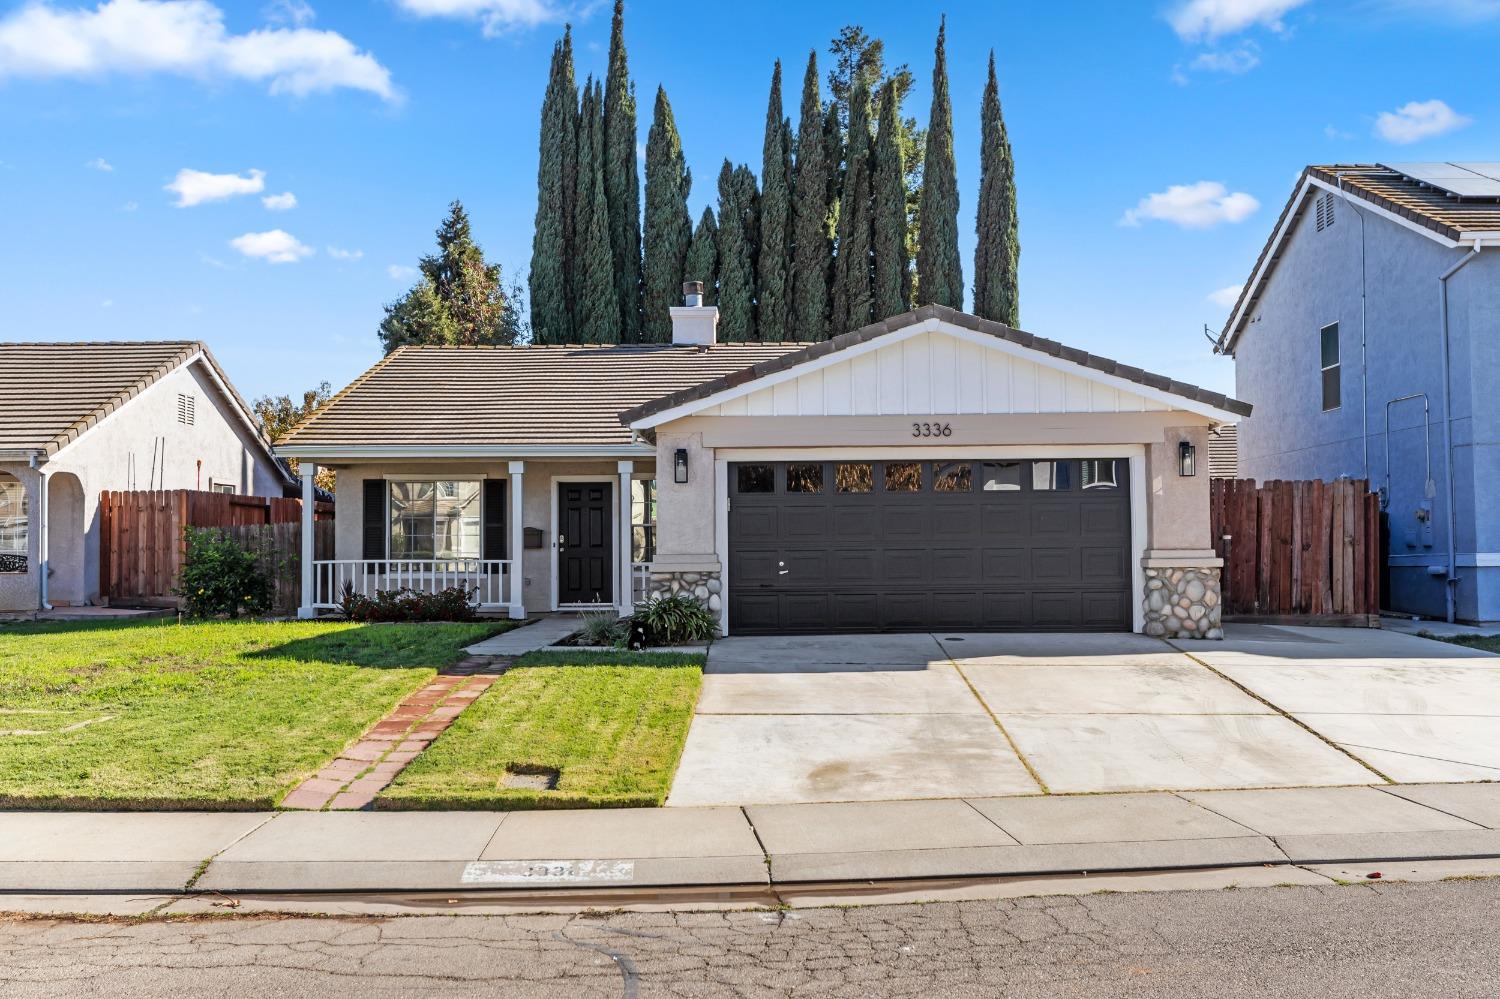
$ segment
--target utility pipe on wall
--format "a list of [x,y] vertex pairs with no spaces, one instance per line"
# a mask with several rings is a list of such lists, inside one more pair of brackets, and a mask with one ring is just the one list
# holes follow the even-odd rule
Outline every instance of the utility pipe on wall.
[[1447,551],[1448,573],[1446,584],[1446,619],[1450,624],[1456,620],[1456,532],[1457,520],[1454,499],[1455,495],[1451,425],[1452,419],[1450,338],[1448,296],[1448,280],[1482,253],[1483,241],[1476,239],[1472,250],[1439,277],[1443,395],[1443,429],[1446,489],[1447,495]]
[[50,547],[49,543],[48,500],[48,476],[35,455],[30,458],[30,467],[38,473],[38,498],[36,519],[38,539],[39,597],[40,610],[49,611],[54,609],[49,600]]

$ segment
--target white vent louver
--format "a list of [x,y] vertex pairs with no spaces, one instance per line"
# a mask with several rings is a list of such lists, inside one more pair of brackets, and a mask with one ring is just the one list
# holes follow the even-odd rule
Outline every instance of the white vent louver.
[[1334,209],[1334,195],[1330,193],[1325,193],[1316,199],[1316,229],[1320,232],[1333,225],[1335,220]]
[[179,423],[190,426],[195,424],[195,397],[185,394],[179,394],[177,401],[177,418]]

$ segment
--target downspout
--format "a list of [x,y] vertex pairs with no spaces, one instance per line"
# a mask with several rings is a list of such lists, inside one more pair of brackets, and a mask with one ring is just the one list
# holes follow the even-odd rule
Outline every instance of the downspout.
[[30,467],[38,473],[38,507],[36,519],[38,526],[39,604],[42,611],[50,611],[54,609],[49,600],[49,526],[47,518],[48,498],[48,477],[34,453],[30,460]]
[[1457,520],[1454,499],[1455,495],[1451,425],[1452,421],[1450,335],[1448,299],[1448,280],[1478,256],[1483,248],[1482,240],[1476,239],[1472,250],[1439,277],[1443,392],[1443,426],[1445,473],[1447,497],[1447,551],[1448,573],[1446,584],[1446,619],[1450,624],[1456,620],[1456,533]]
[[1370,476],[1368,405],[1367,328],[1367,281],[1365,215],[1354,203],[1343,186],[1344,171],[1336,175],[1340,198],[1354,211],[1360,222],[1361,284],[1361,410],[1363,449],[1363,476],[1367,481]]

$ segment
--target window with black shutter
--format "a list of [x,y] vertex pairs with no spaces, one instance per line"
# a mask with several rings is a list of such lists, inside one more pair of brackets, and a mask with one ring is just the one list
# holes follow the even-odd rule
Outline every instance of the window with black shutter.
[[385,479],[365,479],[363,483],[362,556],[365,560],[383,560],[386,556],[387,532],[386,500],[387,488]]
[[481,556],[485,561],[506,559],[507,540],[505,515],[506,507],[506,479],[486,479],[483,485],[483,520],[481,544]]

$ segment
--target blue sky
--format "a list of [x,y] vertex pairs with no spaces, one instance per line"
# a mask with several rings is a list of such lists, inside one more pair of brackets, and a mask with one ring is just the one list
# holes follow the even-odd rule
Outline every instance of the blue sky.
[[[605,4],[566,7],[561,0],[381,0],[343,4],[210,0],[0,3],[0,325],[0,340],[204,338],[246,396],[299,391],[324,378],[340,388],[378,357],[380,306],[403,292],[450,199],[464,200],[485,251],[513,277],[526,276],[535,203],[537,121],[551,47],[566,19],[574,24],[580,74],[603,72],[609,27]],[[787,113],[793,117],[806,55],[855,18],[918,76],[908,111],[925,121],[937,16],[946,10],[966,267],[972,256],[979,103],[989,49],[997,52],[1004,109],[1017,160],[1022,245],[1022,326],[1040,335],[1224,391],[1233,389],[1231,363],[1211,355],[1201,329],[1223,323],[1226,290],[1241,283],[1305,163],[1499,158],[1500,95],[1490,75],[1500,34],[1500,0],[1168,0],[1164,3],[800,3],[794,7],[636,2],[626,5],[627,38],[644,142],[657,83],[668,88],[694,177],[693,215],[709,202],[722,158],[758,165],[771,62],[786,63]]]

